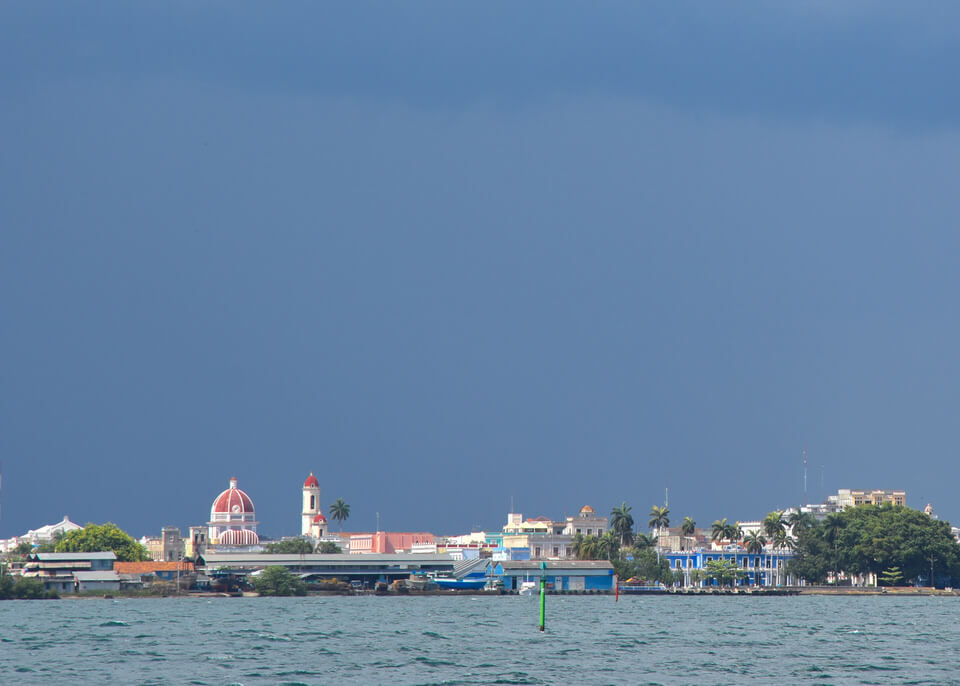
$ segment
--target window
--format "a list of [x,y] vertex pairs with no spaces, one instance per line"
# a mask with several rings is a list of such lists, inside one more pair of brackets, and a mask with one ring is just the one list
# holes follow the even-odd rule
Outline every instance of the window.
[[580,528],[577,528],[576,531],[577,534],[582,534],[582,532]]
[[311,510],[315,509],[316,505],[315,504],[315,495],[311,495],[310,498],[310,508]]
[[587,534],[590,535],[592,535],[592,529],[587,528]]
[[559,555],[559,548],[558,546],[554,546],[553,551],[553,555],[554,557],[558,557]]
[[676,560],[676,565],[675,565],[677,569],[681,569],[682,565],[682,561],[679,559]]
[[687,568],[690,569],[691,569],[693,565],[693,561],[692,558],[688,558],[687,561]]

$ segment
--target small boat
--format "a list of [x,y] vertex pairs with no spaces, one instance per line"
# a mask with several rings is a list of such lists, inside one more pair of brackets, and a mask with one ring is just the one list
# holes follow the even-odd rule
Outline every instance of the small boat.
[[526,580],[520,583],[518,591],[518,595],[525,596],[530,596],[538,594],[538,584],[536,581]]
[[477,579],[467,578],[438,577],[433,580],[439,588],[458,590],[482,590],[487,583],[487,578],[481,578]]

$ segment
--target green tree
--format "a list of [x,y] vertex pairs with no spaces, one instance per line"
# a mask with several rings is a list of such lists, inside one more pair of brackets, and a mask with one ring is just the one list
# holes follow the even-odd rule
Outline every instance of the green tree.
[[4,568],[0,577],[0,600],[12,599],[14,597],[13,590],[15,583],[14,579]]
[[22,541],[13,549],[12,554],[20,558],[24,558],[30,555],[33,550],[34,545],[27,541]]
[[654,547],[655,543],[654,539],[648,535],[642,532],[640,532],[635,535],[633,543],[633,549],[639,549],[650,548]]
[[881,573],[879,580],[881,586],[899,586],[903,579],[903,575],[898,566],[894,566]]
[[654,505],[651,509],[648,525],[657,531],[657,542],[659,545],[661,534],[663,529],[669,527],[669,511],[667,507]]
[[846,526],[846,518],[840,512],[828,514],[824,521],[822,529],[826,540],[832,544],[834,549],[834,553],[832,561],[834,570],[834,584],[838,583],[840,557],[839,548],[842,533]]
[[342,498],[338,498],[330,507],[331,517],[339,523],[340,532],[342,533],[342,524],[350,517],[350,507]]
[[778,533],[786,530],[786,524],[782,512],[778,511],[774,511],[767,514],[762,523],[763,530],[769,540],[773,540],[777,537]]
[[746,576],[746,572],[738,568],[735,562],[725,559],[719,559],[706,562],[705,567],[705,571],[707,578],[716,580],[719,586],[729,585],[733,586],[737,580]]
[[631,571],[632,576],[648,581],[669,584],[673,584],[673,572],[666,557],[659,557],[650,547],[639,551],[634,550]]
[[342,553],[342,549],[336,543],[329,541],[323,541],[318,544],[316,552],[322,554],[337,554]]
[[594,560],[600,558],[599,543],[597,536],[587,535],[582,538],[578,553],[578,559],[583,560]]
[[102,552],[113,551],[119,561],[143,561],[150,560],[147,549],[114,524],[109,522],[102,525],[88,523],[84,528],[68,532],[56,545],[56,552]]
[[258,574],[252,577],[252,583],[256,591],[262,595],[269,596],[301,596],[306,595],[306,585],[304,581],[283,566],[268,566]]
[[309,554],[313,552],[314,548],[310,541],[303,538],[292,538],[283,540],[276,542],[268,543],[265,547],[264,554]]
[[611,529],[619,538],[619,545],[624,548],[628,546],[632,543],[633,539],[634,520],[630,513],[632,508],[624,502],[620,506],[612,508],[610,524]]
[[693,537],[696,531],[696,523],[694,519],[686,515],[681,525],[681,531],[684,537],[687,538]]
[[598,557],[612,561],[618,558],[620,549],[619,540],[614,531],[608,531],[598,538],[597,549]]
[[809,512],[801,512],[797,511],[790,514],[787,518],[787,522],[791,529],[792,533],[795,537],[799,536],[802,531],[806,531],[812,529],[816,524],[816,518]]
[[18,599],[38,599],[47,597],[42,581],[33,577],[20,576],[15,582],[12,589],[14,597]]
[[742,531],[738,525],[727,521],[727,517],[719,520],[715,520],[711,526],[711,536],[712,540],[718,543],[724,540],[733,543],[739,540],[742,535]]
[[753,530],[744,539],[748,553],[757,554],[762,552],[766,544],[766,540],[760,531]]

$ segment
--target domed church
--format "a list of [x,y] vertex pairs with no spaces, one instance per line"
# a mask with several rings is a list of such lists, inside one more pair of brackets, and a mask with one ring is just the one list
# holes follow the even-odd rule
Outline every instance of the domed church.
[[228,489],[218,494],[211,507],[211,515],[208,523],[210,544],[227,546],[250,546],[259,544],[259,538],[256,532],[257,524],[254,505],[247,493],[237,487],[237,478],[231,477]]

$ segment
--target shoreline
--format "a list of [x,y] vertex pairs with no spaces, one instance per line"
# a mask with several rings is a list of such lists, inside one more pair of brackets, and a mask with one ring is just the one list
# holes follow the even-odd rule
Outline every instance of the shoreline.
[[[874,588],[843,588],[839,589],[798,587],[800,588],[759,590],[703,589],[675,589],[632,591],[621,589],[619,595],[628,596],[711,597],[740,597],[749,598],[806,596],[881,597],[960,597],[959,590],[904,587]],[[264,596],[254,592],[236,593],[205,592],[158,595],[113,593],[95,594],[68,594],[58,597],[63,600],[76,600],[165,599],[178,598],[191,599],[282,597],[310,598],[315,597],[481,597],[520,596],[515,592],[472,590],[442,590],[378,593],[372,590],[363,592],[311,591],[304,596]],[[596,591],[587,593],[547,592],[550,597],[615,597],[614,591]]]

